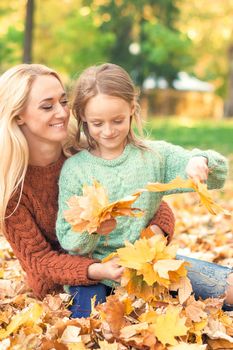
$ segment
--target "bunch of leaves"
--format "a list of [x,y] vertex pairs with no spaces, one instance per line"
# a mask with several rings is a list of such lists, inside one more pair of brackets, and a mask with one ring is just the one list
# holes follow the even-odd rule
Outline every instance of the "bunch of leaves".
[[[161,183],[149,183],[146,187],[147,190],[155,192],[161,192],[174,190],[181,189],[191,189],[198,193],[200,199],[200,203],[205,206],[210,213],[215,215],[219,213],[224,212],[224,209],[219,205],[215,203],[207,188],[207,184],[203,183],[199,181],[195,182],[193,179],[189,178],[187,179],[183,179],[179,177],[176,178],[170,182],[165,184]],[[224,214],[229,214],[226,210]]]
[[95,232],[102,223],[112,218],[119,216],[130,216],[137,217],[143,215],[142,209],[136,208],[132,208],[132,204],[136,201],[141,194],[146,191],[161,192],[170,191],[180,189],[191,189],[197,192],[200,198],[200,202],[206,207],[211,214],[217,214],[223,212],[226,214],[230,214],[219,205],[216,204],[207,189],[207,185],[200,182],[195,182],[191,179],[184,180],[179,177],[166,184],[160,183],[149,183],[145,189],[141,189],[134,193],[120,200],[110,203],[108,197],[106,189],[98,182],[94,181],[92,186],[84,185],[83,188],[83,196],[72,196],[67,203],[70,208],[64,211],[65,220],[70,223],[73,231],[81,233],[85,231],[91,234],[91,233]]
[[98,182],[94,180],[93,186],[83,185],[83,196],[73,196],[69,199],[67,203],[69,207],[64,213],[65,220],[70,223],[73,231],[81,233],[85,231],[91,234],[91,233],[96,232],[97,228],[104,222],[118,216],[131,216],[136,217],[144,215],[140,209],[131,207],[132,205],[140,195],[140,191],[137,192],[120,200],[110,203],[108,197],[106,189]]
[[167,244],[167,239],[162,235],[155,235],[150,227],[143,231],[140,239],[133,244],[126,242],[124,247],[117,250],[117,254],[119,258],[119,264],[125,267],[125,268],[122,280],[122,284],[128,293],[142,298],[148,301],[166,301],[169,296],[169,290],[178,291],[179,301],[182,303],[191,295],[192,289],[190,282],[187,276],[187,271],[186,266],[190,265],[182,260],[178,260],[175,258],[177,249],[178,247],[173,244]]

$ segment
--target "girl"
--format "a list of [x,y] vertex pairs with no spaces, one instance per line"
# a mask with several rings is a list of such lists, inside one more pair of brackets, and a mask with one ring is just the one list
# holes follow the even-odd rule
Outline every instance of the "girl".
[[[110,201],[114,201],[134,192],[139,188],[143,188],[149,182],[168,182],[178,176],[185,177],[189,176],[195,180],[207,181],[209,188],[219,188],[223,186],[227,172],[227,163],[224,157],[213,151],[203,151],[196,149],[189,151],[177,146],[161,141],[144,141],[135,136],[132,127],[133,118],[140,126],[140,108],[138,102],[138,94],[127,72],[117,65],[111,64],[105,64],[98,66],[93,66],[83,72],[77,82],[72,109],[78,125],[77,139],[79,142],[81,130],[85,133],[88,144],[87,148],[67,160],[62,169],[59,184],[59,208],[56,226],[57,236],[62,247],[73,255],[90,256],[98,259],[102,259],[123,245],[125,240],[133,242],[139,238],[141,230],[146,227],[154,214],[154,210],[159,207],[163,194],[159,193],[143,193],[134,205],[146,212],[142,218],[121,217],[117,219],[117,227],[109,234],[107,244],[104,244],[105,238],[98,234],[78,233],[72,231],[71,227],[65,220],[63,214],[64,210],[68,209],[67,200],[74,195],[81,195],[83,184],[92,184],[94,179],[98,181],[107,189]],[[72,286],[69,291],[75,294],[74,303],[72,308],[74,317],[87,316],[90,311],[90,297],[96,294],[96,289],[92,294],[92,287],[79,287]],[[105,300],[105,296],[109,293],[108,287],[113,285],[111,281],[104,280],[99,285],[99,299]],[[224,293],[227,277],[231,270],[224,267],[224,285],[220,291]],[[80,305],[79,296],[87,295],[86,304]],[[211,294],[210,284],[206,282],[207,294]],[[210,278],[213,274],[210,268]],[[203,295],[204,291],[198,292]]]
[[[36,64],[24,64],[13,67],[0,76],[0,152],[1,156],[0,167],[0,232],[4,232],[6,237],[27,275],[28,283],[36,297],[41,299],[48,293],[62,291],[63,285],[68,284],[94,285],[104,277],[117,281],[123,269],[113,260],[105,264],[100,264],[96,259],[67,254],[60,246],[55,233],[55,224],[57,212],[58,187],[57,183],[61,168],[66,158],[63,148],[68,133],[69,111],[66,94],[59,75],[53,70],[45,66]],[[159,225],[167,234],[173,234],[174,215],[164,202],[153,220],[154,225]],[[99,232],[105,233],[111,231],[115,224],[108,223],[99,229]]]

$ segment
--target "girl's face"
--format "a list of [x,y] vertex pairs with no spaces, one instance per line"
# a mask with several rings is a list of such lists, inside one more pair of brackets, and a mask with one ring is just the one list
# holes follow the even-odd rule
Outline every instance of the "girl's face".
[[28,141],[29,147],[40,143],[53,144],[60,143],[67,137],[67,129],[69,118],[69,111],[66,94],[58,79],[51,75],[43,75],[36,78],[32,85],[28,100],[27,106],[18,118],[17,122]]
[[133,106],[132,106],[122,98],[106,95],[100,93],[89,100],[84,111],[85,117],[83,121],[87,123],[90,136],[94,139],[97,144],[97,149],[92,153],[106,159],[113,159],[119,156],[123,151],[127,141],[127,137],[130,130],[130,121],[133,110]]

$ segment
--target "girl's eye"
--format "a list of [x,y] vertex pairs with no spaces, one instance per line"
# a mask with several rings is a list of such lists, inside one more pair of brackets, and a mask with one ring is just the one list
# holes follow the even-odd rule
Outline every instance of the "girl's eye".
[[114,123],[116,124],[120,124],[124,121],[122,120],[115,120]]
[[93,123],[93,126],[98,127],[99,127],[103,124],[101,123]]

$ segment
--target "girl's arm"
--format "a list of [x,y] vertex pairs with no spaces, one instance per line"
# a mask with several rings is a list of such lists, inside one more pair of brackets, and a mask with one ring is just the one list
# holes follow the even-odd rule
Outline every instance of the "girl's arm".
[[[46,239],[35,222],[29,210],[26,205],[20,204],[14,214],[6,219],[6,238],[10,244],[16,257],[18,258],[23,268],[27,274],[29,284],[37,298],[42,298],[48,293],[54,291],[65,284],[74,285],[82,284],[85,285],[97,283],[96,281],[90,280],[88,276],[88,269],[90,265],[96,262],[96,260],[91,259],[78,256],[74,256],[60,252],[52,247],[50,243]],[[12,213],[17,203],[12,200],[10,203],[8,213]]]
[[[209,171],[207,183],[209,189],[219,188],[223,187],[224,183],[226,179],[228,168],[228,163],[226,158],[217,152],[211,150],[203,151],[198,149],[194,149],[190,151],[183,148],[179,146],[173,145],[162,141],[157,143],[159,152],[161,155],[161,166],[163,167],[164,177],[164,182],[169,182],[176,177],[179,176],[183,178],[187,177],[187,173],[186,168],[189,162],[195,157],[202,157],[207,159],[208,173]],[[193,164],[193,169],[196,174],[199,171],[194,169],[197,164]]]
[[174,234],[175,222],[175,218],[173,212],[169,206],[165,201],[162,201],[159,207],[159,208],[150,222],[149,225],[155,225],[161,229],[164,235],[168,237],[168,241],[170,242]]
[[[75,160],[75,156],[68,159],[63,166],[60,174],[59,183],[58,211],[56,225],[56,234],[59,241],[63,249],[67,251],[72,254],[72,253],[80,255],[87,255],[92,252],[95,248],[100,238],[100,233],[93,234],[89,234],[88,232],[77,232],[73,231],[71,225],[65,220],[64,215],[64,211],[68,209],[67,201],[74,195],[82,196],[82,186],[79,182],[78,173],[73,163]],[[78,171],[82,171],[79,168]]]

